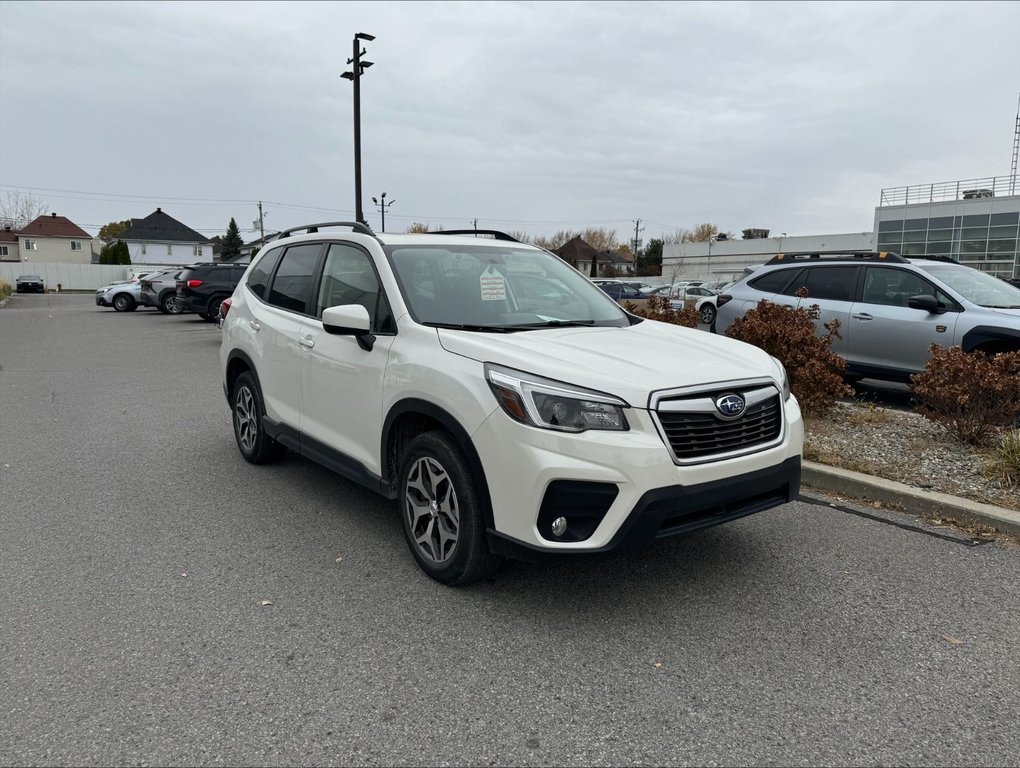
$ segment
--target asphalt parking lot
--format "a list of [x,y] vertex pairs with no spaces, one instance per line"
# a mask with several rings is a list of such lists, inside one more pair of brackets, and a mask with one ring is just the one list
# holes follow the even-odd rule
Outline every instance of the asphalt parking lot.
[[924,525],[907,516],[799,502],[633,555],[537,566],[510,564],[491,582],[458,591],[438,585],[418,572],[401,536],[394,505],[298,457],[268,468],[247,465],[235,447],[218,369],[219,330],[195,317],[97,309],[88,295],[13,296],[0,318],[0,764],[93,765],[194,765],[367,764],[1020,765],[1020,552]]

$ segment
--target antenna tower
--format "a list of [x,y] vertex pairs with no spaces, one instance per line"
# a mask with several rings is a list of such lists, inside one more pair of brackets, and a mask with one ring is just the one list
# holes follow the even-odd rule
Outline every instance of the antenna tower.
[[1018,109],[1015,127],[1014,139],[1009,186],[1009,194],[1014,195],[1016,190],[1018,167],[1018,158],[1020,158],[1020,96],[1018,96]]

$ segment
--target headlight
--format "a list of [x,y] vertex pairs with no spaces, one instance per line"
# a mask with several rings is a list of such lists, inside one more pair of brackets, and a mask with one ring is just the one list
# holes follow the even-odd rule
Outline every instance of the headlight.
[[780,370],[781,376],[781,381],[784,401],[788,401],[792,395],[788,375],[783,363],[777,357],[772,357],[772,359]]
[[486,378],[499,404],[509,416],[518,422],[542,428],[575,433],[590,430],[624,431],[629,429],[623,410],[628,405],[625,401],[607,394],[581,388],[487,363],[485,367]]

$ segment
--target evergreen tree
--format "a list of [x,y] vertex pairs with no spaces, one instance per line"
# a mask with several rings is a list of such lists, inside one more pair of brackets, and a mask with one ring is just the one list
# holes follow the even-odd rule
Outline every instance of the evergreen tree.
[[113,249],[115,259],[112,263],[120,265],[130,265],[131,262],[129,250],[127,244],[122,241],[118,240]]
[[225,260],[232,259],[240,255],[241,248],[244,246],[244,243],[235,220],[232,216],[222,243],[221,254],[221,259]]

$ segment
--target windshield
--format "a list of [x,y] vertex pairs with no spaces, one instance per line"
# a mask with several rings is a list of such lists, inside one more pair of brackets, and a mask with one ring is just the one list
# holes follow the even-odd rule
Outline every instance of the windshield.
[[952,264],[944,264],[922,265],[916,265],[940,280],[970,302],[987,308],[1020,308],[1020,288],[1015,287],[998,278],[970,267]]
[[17,279],[25,281],[40,281],[41,277],[38,275],[22,275]]
[[431,244],[385,246],[411,316],[421,324],[485,331],[518,331],[565,325],[628,326],[631,321],[618,305],[564,261],[543,251],[515,247]]

